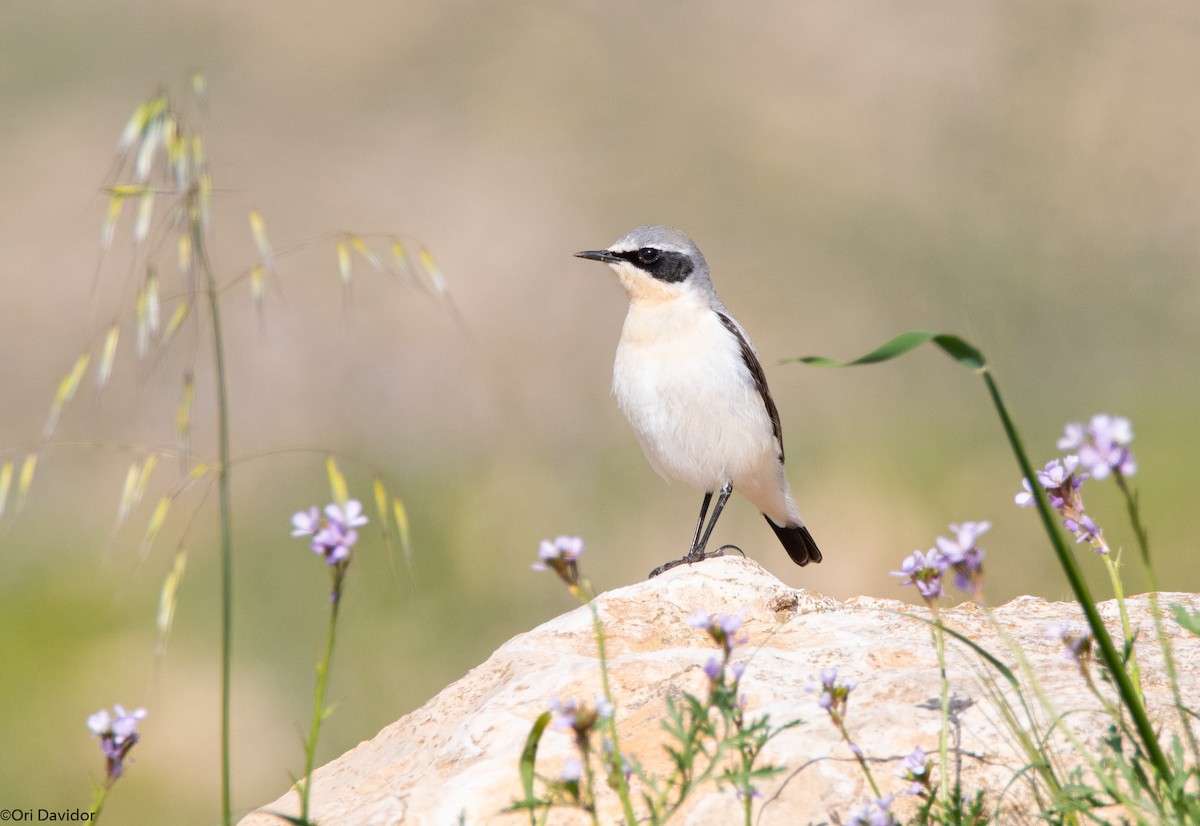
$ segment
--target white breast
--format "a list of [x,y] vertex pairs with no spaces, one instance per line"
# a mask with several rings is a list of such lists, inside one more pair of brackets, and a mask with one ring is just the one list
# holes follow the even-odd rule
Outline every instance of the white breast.
[[745,363],[737,339],[726,329],[710,306],[695,297],[684,295],[666,302],[632,302],[624,326],[614,365],[613,389],[619,405],[635,432],[649,461],[661,475],[681,480],[703,491],[717,491],[724,483],[753,487],[780,474],[778,450],[768,413]]

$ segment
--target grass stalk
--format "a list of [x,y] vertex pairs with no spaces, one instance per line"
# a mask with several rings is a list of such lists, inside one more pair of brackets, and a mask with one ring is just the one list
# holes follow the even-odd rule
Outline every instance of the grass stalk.
[[[940,710],[941,720],[939,728],[939,793],[945,806],[949,807],[952,791],[948,781],[949,763],[949,750],[948,745],[950,705],[950,693],[946,665],[945,635],[942,618],[938,615],[931,630],[934,640],[939,668],[940,688]],[[932,609],[936,612],[936,606]]]
[[613,710],[608,720],[608,731],[612,746],[612,755],[613,767],[609,773],[609,780],[614,783],[617,794],[621,801],[624,819],[626,826],[634,826],[638,821],[632,805],[627,780],[622,763],[623,758],[619,743],[616,721],[616,708],[609,675],[605,636],[598,610],[595,606],[594,599],[589,599],[588,606],[592,617],[597,646],[604,697]]
[[1098,611],[1095,601],[1076,561],[1056,525],[1045,492],[1037,483],[1037,478],[989,369],[984,364],[979,369],[1024,477],[1029,480],[1038,512],[1062,568],[1093,633],[1100,656],[1110,673],[1125,706],[1129,713],[1142,745],[1162,783],[1167,786],[1171,785],[1174,773],[1162,749],[1141,697],[1124,668],[1124,664]]
[[[192,245],[199,266],[204,275],[212,333],[217,413],[218,465],[216,472],[216,483],[218,491],[221,568],[221,746],[221,815],[223,826],[232,826],[231,765],[231,695],[233,606],[233,562],[232,513],[230,487],[230,450],[227,378],[217,282],[207,252],[199,207],[190,208]],[[201,194],[194,187],[191,197],[198,199]]]
[[1124,497],[1128,514],[1137,542],[1155,630],[1162,653],[1168,683],[1171,687],[1173,702],[1180,717],[1181,726],[1195,762],[1200,765],[1200,746],[1192,729],[1189,710],[1183,701],[1179,688],[1178,674],[1171,645],[1164,628],[1159,600],[1157,577],[1151,561],[1147,532],[1142,522],[1136,494],[1131,491],[1123,474],[1117,469],[1113,475]]
[[315,756],[321,725],[326,716],[325,698],[334,647],[340,599],[339,589],[335,589],[331,605],[331,611],[323,659],[317,664],[317,678],[310,735],[305,744],[305,764],[301,794],[301,822],[310,823],[309,819],[312,776],[315,765]]

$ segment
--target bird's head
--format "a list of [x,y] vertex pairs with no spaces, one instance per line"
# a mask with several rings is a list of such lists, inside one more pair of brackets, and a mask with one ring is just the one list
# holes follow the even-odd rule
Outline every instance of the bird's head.
[[693,241],[680,230],[658,225],[638,227],[604,250],[583,251],[576,253],[577,257],[604,262],[612,267],[632,300],[666,301],[685,295],[708,294],[713,292],[705,259]]

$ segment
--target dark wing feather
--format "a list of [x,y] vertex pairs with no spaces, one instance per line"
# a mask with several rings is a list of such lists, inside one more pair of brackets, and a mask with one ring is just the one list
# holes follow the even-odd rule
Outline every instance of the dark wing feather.
[[722,312],[717,312],[718,317],[727,330],[735,337],[739,344],[743,360],[752,377],[772,423],[774,436],[779,446],[779,459],[783,463],[784,457],[781,422],[777,408],[770,393],[762,366],[747,338],[737,323],[729,316]]

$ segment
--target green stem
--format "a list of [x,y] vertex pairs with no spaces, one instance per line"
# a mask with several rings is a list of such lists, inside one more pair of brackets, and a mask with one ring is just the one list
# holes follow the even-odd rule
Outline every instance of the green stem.
[[1173,772],[1158,742],[1156,733],[1140,697],[1135,690],[1098,610],[1076,560],[1059,532],[1044,491],[1039,484],[1013,423],[1001,399],[998,387],[985,365],[979,369],[986,385],[1022,472],[1029,482],[1039,514],[1060,563],[1077,600],[1087,619],[1102,660],[1109,671],[1125,706],[1129,711],[1143,746],[1160,779],[1169,787],[1173,779]]
[[1147,570],[1146,572],[1151,582],[1155,579],[1150,561],[1150,556],[1147,533],[1140,519],[1140,513],[1135,496],[1129,488],[1123,474],[1118,470],[1114,470],[1114,477],[1125,499],[1128,514],[1134,531],[1142,561]]
[[604,697],[612,709],[608,722],[609,736],[612,743],[612,757],[613,765],[609,775],[615,783],[617,794],[621,801],[626,826],[636,826],[637,818],[634,812],[624,769],[622,753],[620,749],[616,721],[616,708],[609,676],[605,637],[598,610],[593,599],[587,602],[592,615],[595,638],[596,637]]
[[89,823],[93,824],[99,819],[104,807],[111,785],[109,781],[104,784],[96,786],[93,803],[90,813]]
[[1135,690],[1139,696],[1144,696],[1142,690],[1140,679],[1140,672],[1133,644],[1134,637],[1125,598],[1124,587],[1120,577],[1119,564],[1113,560],[1111,552],[1102,554],[1119,611],[1123,634],[1129,655],[1128,670]]
[[599,826],[598,810],[594,771],[591,764],[590,756],[585,750],[582,755],[584,767],[584,776],[582,781],[585,785],[581,789],[581,801],[589,815],[593,826]]
[[[687,749],[686,761],[689,775],[693,772],[692,763],[697,753],[702,754],[707,758],[707,764],[699,775],[680,777],[677,800],[672,804],[667,803],[671,789],[669,782],[660,793],[653,807],[650,822],[657,824],[667,823],[681,808],[693,789],[698,787],[709,781],[723,761],[729,746],[727,739],[723,738],[718,739],[711,754],[695,747],[700,736],[699,731],[703,726],[705,720],[697,719],[686,737]],[[713,707],[711,703],[704,707],[704,714],[708,715]]]
[[883,796],[874,778],[872,773],[860,748],[854,743],[845,727],[844,722],[839,718],[834,721],[844,740],[851,749],[873,792],[875,798],[880,798]]
[[310,797],[316,750],[321,725],[326,715],[325,706],[325,695],[334,647],[341,587],[338,581],[335,585],[331,602],[331,611],[323,659],[317,663],[317,678],[310,736],[305,745],[305,766],[301,796],[301,821],[309,824]]
[[1173,650],[1163,624],[1158,596],[1157,578],[1151,562],[1147,533],[1142,523],[1136,495],[1130,490],[1123,474],[1116,469],[1114,477],[1125,499],[1127,510],[1137,541],[1150,603],[1150,608],[1158,641],[1163,654],[1164,666],[1171,689],[1174,704],[1180,716],[1181,725],[1196,763],[1200,763],[1200,747],[1191,726],[1190,713],[1181,696]]
[[218,490],[221,557],[222,622],[221,631],[222,663],[221,686],[221,753],[222,821],[225,826],[232,826],[230,736],[231,700],[233,571],[231,505],[229,473],[230,465],[230,450],[227,382],[217,285],[207,253],[202,225],[198,210],[194,210],[191,226],[192,245],[205,277],[212,329],[217,402],[218,452],[217,485]]
[[950,790],[948,782],[949,760],[948,739],[950,698],[949,693],[949,685],[946,671],[945,638],[941,617],[937,615],[934,627],[932,631],[936,649],[939,668],[941,695],[941,720],[939,742],[939,773],[940,791],[944,804],[949,808],[950,800]]
[[[747,781],[744,788],[741,789],[743,802],[744,826],[752,826],[753,804],[754,795],[749,781]],[[742,750],[742,770],[748,775],[752,768],[756,754],[747,754],[745,747]]]

